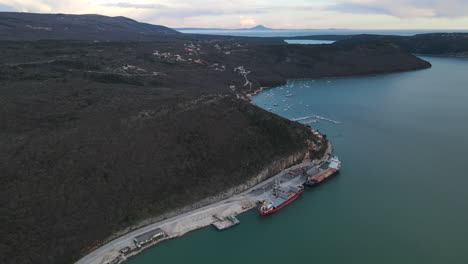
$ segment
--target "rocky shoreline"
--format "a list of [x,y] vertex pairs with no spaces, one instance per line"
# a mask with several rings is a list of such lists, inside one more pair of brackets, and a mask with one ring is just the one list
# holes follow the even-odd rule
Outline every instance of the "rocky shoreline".
[[[320,166],[326,162],[330,156],[333,150],[332,144],[328,142],[324,155],[319,159],[311,161],[307,159],[307,151],[303,153],[298,153],[285,159],[278,160],[274,162],[249,182],[235,188],[231,191],[226,192],[215,197],[211,197],[184,209],[173,211],[172,216],[145,226],[117,238],[97,249],[76,262],[78,264],[98,264],[108,261],[111,263],[123,263],[130,258],[166,240],[176,238],[182,236],[187,233],[210,225],[216,221],[212,216],[226,217],[230,215],[238,215],[257,207],[257,200],[248,194],[254,190],[273,181],[276,178],[288,172],[297,168],[309,166]],[[166,232],[167,236],[148,244],[138,250],[134,250],[124,256],[119,250],[126,246],[133,247],[132,237],[156,228],[160,228]]]
[[[327,140],[326,148],[321,158],[310,161],[309,159],[311,150],[309,144],[316,139],[312,138],[307,141],[305,150],[301,152],[274,161],[254,177],[252,177],[246,182],[242,184],[224,191],[216,196],[209,197],[185,207],[171,211],[155,218],[150,218],[140,222],[139,224],[117,233],[107,239],[96,251],[102,250],[97,257],[95,251],[86,253],[88,254],[75,263],[80,264],[98,264],[108,260],[117,260],[115,264],[124,262],[129,258],[138,254],[166,240],[179,237],[187,233],[210,225],[217,220],[210,215],[238,215],[257,207],[256,200],[243,200],[235,201],[235,210],[230,205],[228,209],[217,209],[216,205],[220,203],[227,204],[236,197],[245,195],[254,189],[271,181],[278,176],[298,167],[310,166],[311,163],[315,166],[320,166],[326,162],[331,155],[333,150],[332,144]],[[181,221],[186,221],[185,228],[176,232],[172,231],[164,238],[158,240],[146,245],[140,249],[123,256],[118,250],[123,247],[121,240],[128,239],[128,235],[136,236],[141,229],[147,230],[167,226],[167,222],[179,226]],[[193,218],[191,215],[196,215],[199,210],[206,211],[206,209],[215,207],[215,210],[210,210],[206,217],[202,220],[198,217]],[[251,93],[246,94],[247,102],[252,103],[250,98],[256,95],[265,89],[269,89],[271,87],[260,87]],[[101,249],[109,243],[118,244],[120,248],[107,249],[106,253]],[[189,220],[182,220],[185,218]]]

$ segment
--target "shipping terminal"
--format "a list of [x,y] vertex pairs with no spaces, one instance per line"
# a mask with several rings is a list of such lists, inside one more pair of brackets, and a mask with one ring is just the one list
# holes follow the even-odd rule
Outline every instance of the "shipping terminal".
[[209,225],[220,231],[239,225],[240,221],[236,216],[242,213],[255,208],[262,217],[276,212],[290,204],[302,195],[307,187],[315,187],[341,170],[341,161],[336,157],[331,157],[334,148],[329,143],[323,158],[316,160],[308,160],[284,170],[272,177],[253,186],[243,192],[221,201],[148,225],[124,235],[95,250],[93,254],[89,254],[84,258],[77,262],[77,264],[91,263],[96,264],[120,264],[132,256],[162,241],[181,236],[190,231]]
[[[341,169],[341,161],[335,156],[330,158],[328,168],[321,170],[314,168],[307,171],[307,174],[312,174],[306,177],[302,184],[295,186],[282,187],[277,179],[276,179],[270,194],[267,194],[268,198],[262,201],[257,211],[261,215],[267,215],[275,212],[281,209],[295,200],[303,193],[304,187],[315,187],[336,173]],[[292,171],[289,174],[293,176],[297,176],[304,173],[304,168],[300,168]]]

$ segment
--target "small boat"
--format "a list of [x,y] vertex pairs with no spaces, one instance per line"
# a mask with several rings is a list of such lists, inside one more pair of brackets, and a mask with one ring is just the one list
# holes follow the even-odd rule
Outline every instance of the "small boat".
[[287,94],[286,97],[291,97],[295,95],[292,94]]

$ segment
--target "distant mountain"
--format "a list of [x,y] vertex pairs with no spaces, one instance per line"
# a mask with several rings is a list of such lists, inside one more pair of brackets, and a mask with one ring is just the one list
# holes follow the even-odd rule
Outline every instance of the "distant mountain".
[[33,40],[50,39],[73,40],[98,40],[102,41],[113,40],[152,40],[164,35],[171,34],[179,34],[175,30],[162,26],[143,23],[124,17],[111,17],[99,15],[76,15],[54,14],[21,13],[11,12],[0,12],[0,40]]
[[228,31],[233,30],[274,30],[276,29],[268,28],[262,25],[260,25],[250,28],[240,28],[236,29],[218,28],[173,28],[176,30],[224,30]]
[[275,30],[271,28],[268,28],[262,25],[259,25],[251,28],[243,29],[244,30]]

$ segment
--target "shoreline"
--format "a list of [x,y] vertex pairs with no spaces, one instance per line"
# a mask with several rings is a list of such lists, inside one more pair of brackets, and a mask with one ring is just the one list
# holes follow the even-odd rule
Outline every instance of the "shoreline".
[[[378,74],[404,69],[416,70],[429,65],[411,55],[411,51],[453,53],[466,50],[466,34],[443,33],[403,37],[366,35],[349,37],[332,45],[293,45],[259,36],[247,37],[182,34],[173,35],[155,31],[140,37],[129,29],[143,26],[138,21],[120,31],[98,36],[89,25],[96,17],[80,16],[81,29],[70,39],[53,32],[35,30],[31,36],[30,19],[45,22],[32,14],[12,13],[14,24],[26,27],[7,35],[18,40],[3,42],[5,64],[2,68],[5,100],[3,111],[6,118],[4,165],[6,184],[1,192],[12,200],[4,213],[7,221],[2,230],[7,262],[73,263],[113,241],[143,227],[191,212],[237,195],[263,177],[256,175],[278,160],[287,158],[310,147],[310,159],[320,159],[327,148],[327,142],[319,140],[298,123],[329,133],[333,145],[338,128],[349,129],[353,124],[336,125],[314,118],[292,123],[288,121],[315,114],[345,122],[346,117],[336,116],[329,112],[329,106],[311,103],[321,96],[332,102],[337,101],[325,90],[319,95],[313,82],[292,80],[313,77],[318,85],[333,88],[339,80],[335,76],[353,76],[342,80],[345,86],[361,74],[385,86]],[[222,236],[212,234],[211,239],[217,240],[240,234],[260,220],[255,211],[251,211],[240,219],[248,225]],[[137,262],[155,253],[166,253],[165,246],[178,253],[181,240],[162,244],[128,262]],[[215,208],[221,211],[240,211],[252,206],[245,204]],[[389,79],[405,80],[415,75],[431,77],[432,70],[400,77],[391,75]],[[101,17],[108,27],[120,27],[123,22]],[[464,59],[450,63],[439,60],[442,65],[453,65],[454,74]],[[179,221],[173,227],[176,232],[189,227]],[[186,239],[212,229],[205,229],[181,239]],[[58,38],[54,41],[40,41],[41,38]],[[116,263],[110,258],[100,263]],[[431,57],[419,57],[431,62]],[[305,88],[301,93],[297,84]]]
[[[208,197],[192,204],[174,210],[157,217],[146,219],[133,226],[115,233],[114,236],[107,238],[105,243],[98,246],[76,261],[75,264],[114,264],[125,263],[128,259],[141,253],[147,249],[152,247],[164,241],[182,236],[189,232],[197,230],[208,226],[217,221],[213,216],[215,214],[222,217],[226,217],[232,215],[236,216],[255,208],[258,203],[246,194],[258,188],[271,182],[276,178],[298,167],[314,167],[322,165],[327,161],[333,151],[333,145],[327,140],[327,148],[320,159],[309,161],[308,148],[301,154],[296,153],[289,156],[286,159],[297,156],[303,156],[300,162],[293,158],[294,162],[286,163],[277,173],[272,176],[268,177],[269,169],[276,164],[285,161],[284,157],[274,161],[267,167],[246,183],[231,188],[215,196]],[[162,228],[168,235],[165,237],[143,246],[139,249],[124,256],[118,251],[123,248],[129,246],[133,249],[134,244],[132,242],[133,238],[156,228]],[[270,87],[260,87],[252,92],[244,94],[247,100],[253,104],[251,97],[256,95],[265,90],[271,89],[282,84],[278,84]],[[321,77],[324,78],[342,78],[340,77]],[[188,228],[177,228],[183,226]],[[207,213],[211,217],[206,217]]]
[[[321,77],[301,78],[288,78],[286,82],[276,84],[272,86],[262,86],[255,90],[251,92],[245,94],[246,98],[251,102],[251,98],[257,95],[263,91],[271,89],[279,86],[286,85],[289,81],[304,80],[310,80],[333,79],[349,78],[356,77],[363,77],[376,76],[392,74],[396,74],[426,70],[432,68],[432,64],[429,63],[428,67],[421,68],[410,70],[402,70],[392,71],[381,73],[364,74],[354,75],[330,76]],[[418,57],[423,56],[427,56],[455,58],[468,58],[468,54],[464,56],[460,56],[454,55],[453,56],[447,55],[441,55],[439,56],[435,55],[417,54],[413,54]]]
[[468,52],[464,52],[466,53],[455,53],[437,54],[413,54],[416,56],[436,57],[457,58],[468,58]]
[[[326,162],[333,151],[333,147],[331,143],[327,141],[327,148],[324,154],[320,159],[314,160],[308,160],[305,154],[302,159],[287,166],[272,176],[268,177],[261,173],[255,177],[265,178],[241,192],[201,207],[183,213],[177,214],[179,210],[175,210],[176,215],[150,224],[124,234],[112,240],[90,252],[74,263],[78,264],[85,264],[124,263],[130,258],[166,240],[173,239],[184,235],[189,232],[208,226],[218,220],[212,216],[225,217],[232,215],[239,215],[252,209],[256,208],[259,197],[258,190],[292,170],[304,167],[313,167],[320,166]],[[134,237],[145,233],[156,228],[160,228],[166,232],[167,236],[146,245],[139,249],[124,256],[118,251],[128,246],[134,249],[133,239]],[[298,176],[290,180],[290,182],[296,183]],[[279,161],[274,161],[273,164],[281,162],[284,158]],[[252,193],[257,190],[256,196]]]
[[[131,257],[139,254],[145,250],[163,241],[179,237],[189,232],[211,225],[216,219],[212,216],[216,214],[222,217],[230,215],[239,215],[256,207],[256,201],[251,197],[247,197],[247,192],[266,184],[282,174],[298,166],[309,166],[314,162],[323,163],[331,155],[333,148],[331,143],[327,141],[327,148],[323,156],[318,160],[304,162],[306,157],[305,153],[301,162],[293,162],[280,170],[280,172],[270,177],[263,175],[265,178],[260,181],[257,178],[266,172],[263,171],[253,178],[254,184],[250,183],[247,187],[241,185],[230,189],[216,196],[208,197],[197,202],[164,214],[160,216],[144,220],[138,224],[123,230],[122,230],[106,240],[107,242],[96,248],[75,262],[77,264],[112,264],[123,263]],[[168,236],[162,239],[152,242],[136,251],[122,257],[119,250],[127,246],[133,247],[132,239],[136,236],[156,228],[160,228],[167,232]],[[249,93],[244,93],[245,99],[252,103],[251,98],[265,90],[271,89],[284,84],[280,83],[272,86],[262,86],[255,90]],[[381,75],[382,73],[375,74],[325,77],[294,79],[290,80],[329,79]],[[408,71],[394,71],[383,74],[390,74],[404,72]],[[272,161],[272,165],[279,162],[283,159]],[[414,71],[423,70],[431,67],[431,64],[428,68],[415,69]],[[289,156],[294,156],[298,154],[297,153]]]

